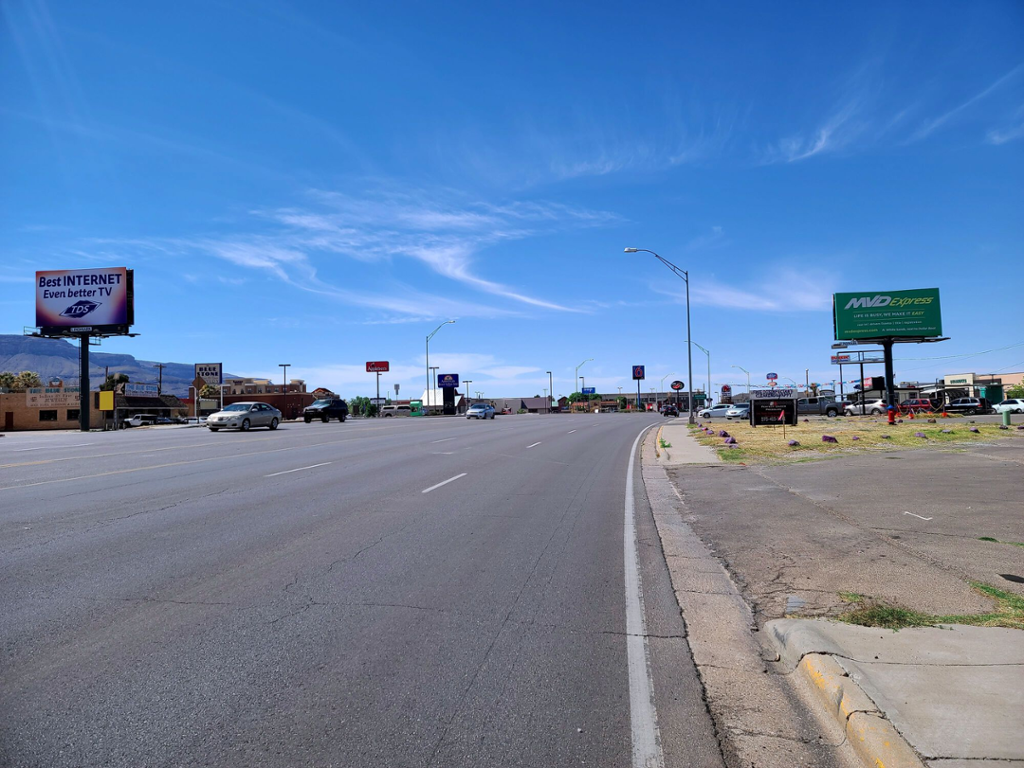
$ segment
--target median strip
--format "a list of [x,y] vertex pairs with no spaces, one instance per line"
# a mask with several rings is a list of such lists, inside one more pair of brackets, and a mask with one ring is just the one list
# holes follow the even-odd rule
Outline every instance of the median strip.
[[325,462],[318,464],[292,469],[264,475],[265,478],[273,477],[277,476],[324,466],[331,464],[333,462]]
[[425,489],[420,493],[424,494],[428,493],[463,477],[468,473],[462,473],[437,484]]

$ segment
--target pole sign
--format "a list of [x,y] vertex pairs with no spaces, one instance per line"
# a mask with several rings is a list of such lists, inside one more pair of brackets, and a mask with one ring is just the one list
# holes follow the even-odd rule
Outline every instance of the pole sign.
[[776,381],[778,378],[778,374],[773,372],[771,372],[766,375],[766,379],[769,381]]
[[637,381],[645,379],[645,365],[634,365],[632,368],[632,378]]
[[439,388],[444,389],[452,388],[454,389],[459,387],[459,374],[437,374],[437,384]]
[[928,338],[942,336],[939,288],[902,291],[893,291],[873,293],[835,293],[833,299],[834,332],[836,340],[876,339],[892,337]]
[[793,426],[798,424],[796,400],[792,399],[751,400],[750,419],[751,427],[788,425]]
[[132,270],[122,267],[95,269],[37,271],[35,275],[36,293],[36,324],[43,336],[58,336],[72,334],[108,335],[125,335],[134,321]]
[[137,383],[129,382],[124,384],[124,394],[128,396],[158,397],[158,385],[154,383]]
[[195,364],[195,378],[200,379],[207,385],[214,386],[220,386],[223,382],[223,367],[222,363],[208,363],[204,364]]
[[589,395],[596,394],[596,387],[582,387],[581,393],[585,395]]
[[679,391],[683,389],[685,385],[683,381],[677,380],[672,382],[670,386],[672,390]]
[[375,361],[373,362],[366,362],[366,372],[389,372],[389,361]]

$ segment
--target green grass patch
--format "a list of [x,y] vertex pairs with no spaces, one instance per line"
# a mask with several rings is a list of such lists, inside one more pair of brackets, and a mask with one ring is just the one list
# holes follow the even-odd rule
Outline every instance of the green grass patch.
[[848,623],[861,626],[885,628],[895,630],[913,627],[930,627],[945,624],[954,624],[1008,628],[1024,630],[1024,598],[989,585],[972,581],[972,587],[990,598],[996,603],[994,612],[979,614],[953,615],[934,615],[883,602],[875,601],[865,596],[850,592],[839,593],[840,600],[857,605],[854,609],[841,615],[839,619]]
[[978,540],[983,541],[994,543],[998,543],[1007,545],[1020,547],[1024,548],[1024,543],[1018,542],[1006,541],[1002,541],[992,537],[979,537]]
[[663,448],[668,448],[672,447],[672,444],[667,442],[662,438],[659,438],[660,447]]

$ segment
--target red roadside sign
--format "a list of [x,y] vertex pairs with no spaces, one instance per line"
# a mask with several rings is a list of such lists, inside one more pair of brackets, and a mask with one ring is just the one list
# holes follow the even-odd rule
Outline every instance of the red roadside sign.
[[366,362],[366,372],[389,372],[389,362],[387,361]]

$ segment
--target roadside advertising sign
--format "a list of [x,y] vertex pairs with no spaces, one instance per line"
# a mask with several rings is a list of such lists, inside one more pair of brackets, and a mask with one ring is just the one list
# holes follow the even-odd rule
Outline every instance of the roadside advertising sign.
[[582,394],[587,395],[596,394],[596,387],[583,387],[581,391]]
[[942,335],[939,289],[932,288],[902,291],[850,293],[836,293],[833,297],[834,330],[836,340],[848,340],[893,337],[936,337]]
[[723,384],[721,387],[721,392],[723,395],[726,394],[731,394],[731,386],[727,384]]
[[366,363],[366,372],[389,372],[389,361],[375,361]]
[[115,408],[115,393],[112,391],[103,391],[99,392],[99,411],[113,411]]
[[685,385],[683,381],[678,380],[671,382],[671,389],[676,390],[674,391],[679,391],[683,389]]
[[645,365],[634,365],[632,368],[632,378],[635,380],[645,380]]
[[770,373],[766,374],[766,379],[770,381],[773,381],[778,379],[778,374],[773,372],[768,372]]
[[774,400],[785,399],[795,399],[797,396],[797,389],[788,388],[766,389],[752,389],[750,392],[750,399],[770,399]]
[[796,399],[751,400],[750,426],[775,426],[784,425],[795,426],[798,422]]
[[852,359],[850,354],[843,354],[839,355],[831,355],[831,364],[846,364],[851,363]]
[[125,395],[136,396],[147,396],[156,397],[158,394],[158,385],[149,383],[135,383],[129,382],[125,384],[124,391]]
[[122,267],[96,269],[36,271],[35,275],[36,293],[36,324],[44,335],[59,335],[63,333],[127,333],[128,327],[134,322],[132,280],[132,271]]
[[223,382],[223,367],[222,363],[207,363],[203,364],[195,364],[195,378],[200,379],[206,384],[212,386],[220,386]]
[[60,388],[46,387],[44,388],[30,388],[26,390],[26,406],[32,408],[74,408],[79,405],[80,391],[78,387],[66,387]]
[[459,374],[437,374],[437,383],[438,387],[444,389],[449,388],[453,388],[457,389],[459,386]]

